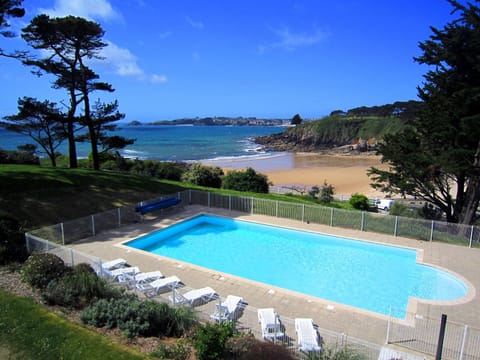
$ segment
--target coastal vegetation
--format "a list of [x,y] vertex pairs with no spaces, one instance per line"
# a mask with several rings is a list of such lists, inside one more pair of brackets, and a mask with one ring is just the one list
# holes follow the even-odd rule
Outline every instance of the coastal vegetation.
[[423,101],[422,109],[417,116],[405,122],[405,126],[400,132],[385,134],[378,148],[383,161],[390,165],[389,170],[374,168],[369,172],[376,188],[388,193],[408,195],[423,199],[444,213],[448,222],[472,224],[479,218],[477,212],[480,200],[480,108],[478,100],[480,96],[480,68],[477,61],[480,56],[480,8],[472,3],[463,5],[456,1],[450,1],[459,17],[446,25],[441,29],[431,28],[432,34],[428,40],[420,43],[421,55],[415,59],[418,63],[428,65],[430,70],[424,75],[425,81],[419,92],[419,96]]
[[[170,120],[158,120],[149,124],[154,125],[166,125],[170,126],[172,125],[195,126],[284,126],[290,124],[290,119],[271,118],[265,119],[266,118],[248,117],[224,117],[220,116],[218,117],[186,118]],[[133,125],[141,125],[141,122],[134,122]]]
[[421,107],[421,103],[414,101],[398,102],[381,106],[353,108],[345,112],[340,110],[333,111],[330,115],[318,120],[301,122],[294,127],[287,128],[284,132],[256,138],[256,142],[263,145],[268,149],[278,151],[306,152],[331,151],[339,148],[343,152],[374,150],[378,142],[387,134],[394,134],[403,128],[407,119],[414,117],[415,111]]
[[[69,99],[60,106],[56,103],[48,100],[40,101],[27,95],[18,100],[18,113],[4,118],[0,125],[9,130],[29,136],[37,145],[41,146],[50,159],[52,166],[56,166],[57,148],[64,140],[68,141],[70,168],[78,168],[76,142],[87,141],[91,144],[91,156],[93,169],[100,170],[100,151],[120,149],[134,142],[134,139],[126,139],[108,134],[116,129],[115,122],[126,116],[118,111],[118,102],[104,103],[98,100],[94,103],[91,99],[92,94],[97,91],[114,92],[112,85],[98,80],[101,76],[86,64],[92,59],[99,61],[103,59],[98,53],[108,44],[103,39],[104,31],[98,23],[79,17],[71,16],[51,18],[47,15],[41,14],[33,18],[29,24],[22,29],[22,37],[30,48],[38,51],[33,53],[17,52],[13,57],[21,61],[23,65],[31,67],[36,75],[48,75],[53,77],[52,88],[64,90]],[[2,3],[0,28],[8,27],[7,17],[22,17],[25,9],[21,8],[22,1],[8,1]],[[11,34],[7,31],[2,31],[2,35]],[[60,109],[64,106],[66,111]]]

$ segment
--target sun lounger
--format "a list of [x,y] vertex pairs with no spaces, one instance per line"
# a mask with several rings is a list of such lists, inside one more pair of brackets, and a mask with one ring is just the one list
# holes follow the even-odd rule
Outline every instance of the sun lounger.
[[244,304],[243,298],[236,296],[232,295],[228,295],[224,302],[221,302],[216,305],[214,313],[209,317],[212,319],[221,322],[227,321],[231,321],[236,320],[235,316],[238,310],[240,310]]
[[101,266],[102,270],[111,270],[123,267],[127,264],[127,261],[121,258],[118,258],[113,260],[101,263]]
[[217,298],[218,298],[218,294],[210,287],[205,287],[203,288],[191,290],[183,294],[178,292],[174,292],[173,296],[170,296],[169,298],[171,302],[177,305],[186,304],[193,306],[200,302],[205,303]]
[[137,267],[124,267],[115,269],[111,270],[108,270],[104,269],[103,272],[104,274],[113,279],[121,282],[122,280],[124,275],[129,274],[133,275],[140,272],[139,268]]
[[144,284],[152,282],[156,280],[164,277],[162,273],[159,271],[152,271],[148,272],[141,272],[134,274],[125,274],[121,276],[122,278],[123,279],[118,281],[125,283],[128,287],[132,288],[136,286],[136,284]]
[[297,335],[297,343],[299,350],[306,352],[316,352],[321,351],[321,347],[319,343],[319,338],[318,333],[314,326],[312,319],[308,318],[295,318],[295,328]]
[[262,336],[265,339],[273,339],[285,336],[284,335],[278,314],[277,314],[273,308],[265,308],[263,309],[258,309],[257,313],[260,324],[261,324]]
[[162,278],[158,279],[151,282],[145,283],[140,283],[136,284],[136,288],[144,293],[148,297],[152,297],[157,295],[164,291],[173,289],[177,287],[182,281],[176,276],[168,276],[170,277]]

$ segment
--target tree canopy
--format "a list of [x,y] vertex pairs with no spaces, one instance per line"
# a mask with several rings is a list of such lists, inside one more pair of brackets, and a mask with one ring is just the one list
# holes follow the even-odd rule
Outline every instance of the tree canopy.
[[[25,10],[21,7],[23,0],[0,0],[0,35],[6,38],[10,38],[15,37],[15,33],[9,30],[10,26],[8,19],[11,18],[22,18],[25,14]],[[7,53],[0,47],[0,56],[10,57],[17,58],[23,56],[23,52]]]
[[[44,57],[39,59],[25,59],[24,64],[35,68],[38,75],[45,73],[53,75],[55,79],[53,87],[57,89],[66,89],[69,95],[69,104],[67,114],[64,121],[69,144],[70,167],[77,168],[76,144],[77,138],[74,133],[80,128],[87,127],[91,145],[93,165],[94,169],[100,169],[100,162],[98,146],[104,139],[106,135],[104,130],[113,129],[109,124],[114,121],[121,119],[124,115],[117,111],[118,103],[106,104],[101,105],[92,111],[92,106],[90,102],[90,94],[95,91],[114,91],[110,84],[98,80],[100,76],[87,66],[86,61],[90,59],[102,59],[98,52],[107,45],[103,40],[104,31],[98,23],[78,17],[70,16],[59,18],[51,18],[47,15],[41,14],[32,19],[31,23],[23,29],[22,38],[35,49],[44,50]],[[77,110],[84,111],[80,115]]]
[[57,155],[56,150],[66,137],[64,129],[62,125],[62,120],[65,115],[58,109],[57,104],[46,100],[42,102],[30,97],[26,97],[18,100],[18,113],[14,115],[4,117],[8,121],[0,121],[0,125],[4,127],[5,129],[26,135],[33,139],[36,143],[40,145],[50,159],[52,166],[56,167],[56,159]]
[[459,13],[459,17],[446,25],[441,29],[431,27],[432,34],[429,39],[419,44],[423,54],[415,59],[418,63],[429,65],[430,69],[424,76],[425,81],[418,91],[423,104],[417,117],[408,120],[406,128],[398,133],[385,136],[378,148],[383,162],[389,165],[389,170],[371,169],[369,174],[374,182],[373,186],[386,192],[419,197],[441,209],[445,213],[447,221],[470,224],[475,221],[480,198],[480,13],[480,9],[473,4],[463,5],[456,1],[449,0],[454,9],[453,14]]
[[265,193],[269,193],[269,182],[267,176],[263,174],[257,172],[252,168],[249,167],[243,171],[238,171],[234,170],[228,172],[226,176],[223,178],[222,187],[226,189],[248,192]]

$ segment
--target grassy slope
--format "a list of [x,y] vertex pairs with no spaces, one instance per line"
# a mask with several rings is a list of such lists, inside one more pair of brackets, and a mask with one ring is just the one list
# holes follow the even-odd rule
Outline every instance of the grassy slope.
[[183,190],[184,186],[146,177],[94,171],[81,169],[55,169],[46,167],[19,165],[0,165],[0,216],[9,215],[21,221],[29,229],[45,225],[49,225],[99,212],[105,211],[120,206],[134,203],[161,195]]
[[[94,171],[82,169],[55,169],[47,167],[20,165],[0,165],[0,216],[10,216],[23,222],[26,230],[69,220],[158,196],[184,190],[187,185],[178,182],[166,181],[139,176]],[[80,327],[73,325],[27,300],[16,298],[0,290],[0,334],[8,330],[11,337],[0,337],[0,358],[12,355],[1,346],[13,349],[24,349],[29,345],[33,353],[28,353],[14,354],[20,358],[32,359],[51,358],[48,352],[41,356],[36,346],[43,350],[60,348],[70,352],[65,358],[76,358],[78,349],[80,358],[93,358],[88,355],[90,351],[101,351],[108,355],[102,355],[101,359],[114,358],[139,358],[126,352],[124,357],[108,357],[112,354],[118,354],[119,347],[112,345],[100,336],[89,333]],[[270,194],[261,195],[214,189],[215,191],[246,196],[258,196],[283,201],[310,203],[316,203],[312,199]],[[62,338],[62,343],[49,343],[53,336]],[[92,342],[95,348],[82,348],[83,344]],[[19,317],[15,314],[26,314],[26,317]],[[187,186],[201,189],[201,187]]]
[[[23,224],[25,229],[31,229],[58,223],[69,220],[112,209],[123,205],[132,204],[157,197],[163,194],[169,194],[189,188],[208,189],[178,182],[155,179],[149,177],[81,169],[68,169],[21,165],[0,165],[0,216],[8,215],[17,219]],[[245,196],[257,196],[276,200],[316,204],[314,200],[308,197],[301,198],[286,195],[264,194],[253,194],[215,189],[208,190]],[[345,206],[337,203],[332,205],[336,207]]]
[[115,344],[104,337],[98,335],[92,331],[72,323],[56,315],[36,304],[30,299],[16,297],[0,289],[0,340],[0,345],[6,345],[12,350],[9,354],[9,358],[28,359],[100,359],[105,360],[109,359],[116,360],[144,359],[147,357],[123,346]]

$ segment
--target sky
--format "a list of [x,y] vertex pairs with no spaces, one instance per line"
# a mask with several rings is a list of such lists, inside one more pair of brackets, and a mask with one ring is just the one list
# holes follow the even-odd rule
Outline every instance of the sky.
[[[94,92],[91,99],[106,102],[118,100],[120,112],[126,114],[125,121],[148,122],[189,117],[230,116],[291,119],[297,113],[304,119],[318,119],[335,110],[347,110],[355,107],[381,105],[398,101],[418,100],[417,91],[428,68],[415,62],[413,58],[421,54],[418,44],[433,35],[430,26],[442,28],[456,17],[448,0],[229,0],[23,0],[26,16],[19,20],[11,20],[11,30],[19,34],[34,16],[43,13],[51,17],[80,16],[99,23],[105,31],[103,39],[108,45],[100,52],[104,59],[91,62],[89,66],[115,89],[115,93]],[[24,96],[61,103],[69,100],[66,91],[51,89],[52,78],[34,76],[30,69],[11,59],[0,57],[0,76],[3,90],[0,99],[0,117],[17,113],[17,100]],[[21,37],[11,39],[2,38],[0,47],[7,50],[28,48]]]

